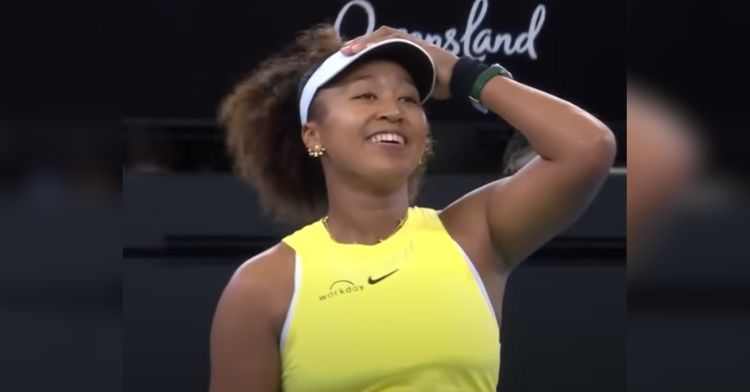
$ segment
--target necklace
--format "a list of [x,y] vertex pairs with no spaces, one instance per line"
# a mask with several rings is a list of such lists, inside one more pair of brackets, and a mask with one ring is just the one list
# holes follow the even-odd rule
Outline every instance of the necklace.
[[[404,224],[406,220],[408,214],[407,214],[399,220],[399,222],[395,229],[390,232],[387,236],[383,238],[378,240],[377,244],[381,243],[392,236],[393,235],[398,231],[399,231]],[[323,225],[331,238],[332,238],[332,236],[330,230],[328,226],[328,218],[330,218],[326,215],[322,220]],[[352,243],[356,244],[360,243],[354,242]]]

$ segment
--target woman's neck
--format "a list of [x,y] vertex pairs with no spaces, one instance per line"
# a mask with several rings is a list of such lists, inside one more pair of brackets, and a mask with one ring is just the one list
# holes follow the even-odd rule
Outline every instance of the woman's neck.
[[329,189],[328,198],[329,212],[324,222],[331,238],[340,243],[354,243],[371,245],[381,242],[395,233],[405,221],[409,203],[406,183],[402,188],[392,193],[380,195],[349,188]]

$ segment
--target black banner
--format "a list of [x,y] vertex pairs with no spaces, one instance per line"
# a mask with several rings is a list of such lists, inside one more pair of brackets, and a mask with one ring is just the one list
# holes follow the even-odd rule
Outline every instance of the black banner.
[[[130,3],[125,66],[126,117],[188,118],[213,119],[221,97],[259,62],[290,42],[298,32],[320,22],[334,23],[341,35],[349,38],[370,32],[382,25],[400,28],[457,54],[480,58],[490,63],[499,62],[509,69],[518,80],[571,101],[609,123],[623,123],[625,119],[625,3],[620,0],[534,1],[520,0],[471,0],[458,2],[361,0],[316,2],[306,1],[182,1],[163,0]],[[433,117],[449,120],[466,116],[481,118],[468,107],[440,103],[432,108]]]

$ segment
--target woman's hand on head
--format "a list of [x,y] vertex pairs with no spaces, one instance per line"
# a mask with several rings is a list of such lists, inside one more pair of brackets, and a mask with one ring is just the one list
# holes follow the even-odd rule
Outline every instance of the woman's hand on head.
[[426,50],[434,62],[436,69],[436,84],[432,96],[437,99],[446,99],[450,97],[450,80],[454,65],[459,58],[437,46],[424,41],[409,34],[387,26],[382,26],[371,34],[358,37],[346,42],[344,46],[341,50],[344,55],[352,55],[357,53],[365,48],[370,44],[387,39],[396,38],[400,38],[409,40],[419,45]]

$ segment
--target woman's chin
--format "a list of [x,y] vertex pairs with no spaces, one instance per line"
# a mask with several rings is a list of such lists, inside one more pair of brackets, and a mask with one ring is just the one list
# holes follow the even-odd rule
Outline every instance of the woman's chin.
[[415,169],[414,165],[409,164],[406,162],[399,164],[393,162],[389,163],[380,163],[370,166],[366,173],[369,180],[378,184],[382,184],[390,188],[397,188],[405,184],[413,173]]
[[416,168],[412,161],[404,159],[377,159],[368,165],[368,172],[374,173],[379,177],[384,177],[393,178],[391,177],[401,178],[405,181]]

